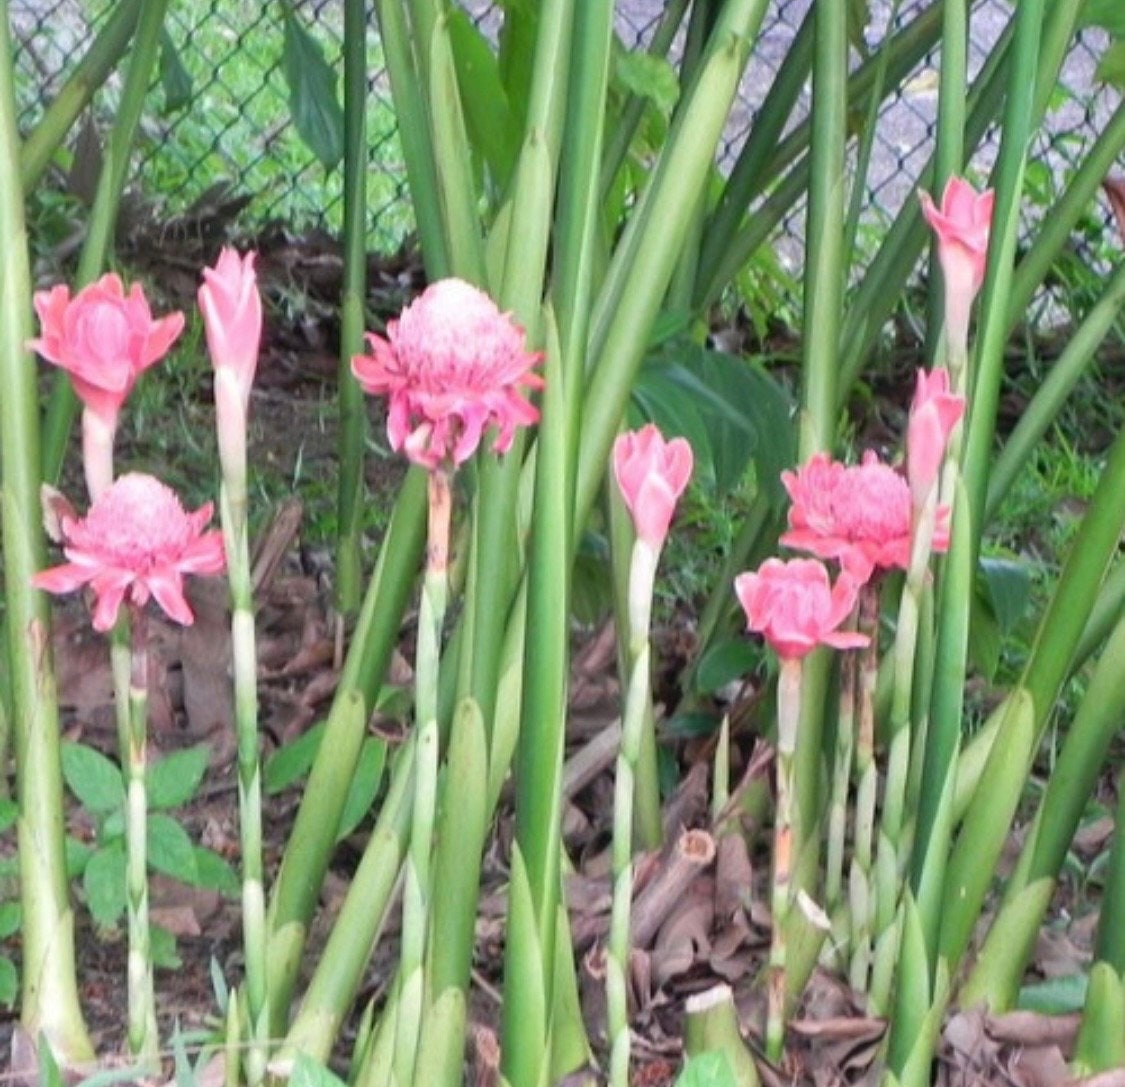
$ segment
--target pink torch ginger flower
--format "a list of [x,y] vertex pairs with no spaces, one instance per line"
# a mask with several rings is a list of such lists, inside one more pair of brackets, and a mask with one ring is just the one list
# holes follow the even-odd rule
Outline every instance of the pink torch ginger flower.
[[868,644],[868,636],[855,632],[842,632],[837,629],[851,613],[858,595],[859,583],[845,572],[831,586],[827,570],[821,562],[810,559],[797,559],[786,562],[770,558],[764,562],[757,572],[740,574],[735,581],[735,590],[746,616],[748,630],[762,635],[782,660],[800,659],[820,644],[840,649],[863,647]]
[[940,207],[936,206],[928,193],[920,193],[924,215],[937,236],[939,259],[942,267],[945,287],[946,335],[952,349],[963,357],[967,350],[969,319],[971,306],[984,281],[995,193],[991,189],[979,193],[963,178],[951,177],[945,187]]
[[965,398],[950,392],[948,371],[940,369],[927,373],[920,369],[917,374],[917,384],[909,415],[906,444],[908,482],[915,506],[920,508],[930,490],[936,482],[950,435],[965,411]]
[[214,373],[216,423],[223,476],[237,494],[245,490],[246,432],[250,390],[258,363],[262,326],[262,307],[254,269],[256,254],[252,252],[241,257],[233,248],[224,248],[214,268],[205,268],[198,298]]
[[141,285],[135,283],[126,296],[120,278],[109,273],[71,298],[68,286],[62,285],[34,294],[34,304],[41,324],[41,335],[27,346],[69,373],[76,393],[87,409],[95,414],[111,432],[115,428],[117,414],[141,373],[163,357],[183,330],[184,318],[178,311],[155,321]]
[[254,269],[256,254],[251,252],[241,256],[233,248],[223,248],[215,266],[203,269],[203,283],[198,292],[198,301],[203,317],[208,348],[216,374],[229,372],[245,409],[257,366],[262,328],[262,307]]
[[362,388],[370,394],[389,396],[388,433],[391,447],[431,470],[447,464],[460,465],[475,452],[487,427],[498,427],[493,451],[504,454],[510,447],[517,427],[536,422],[539,411],[521,395],[521,388],[542,388],[542,378],[530,372],[541,356],[525,350],[524,330],[507,315],[502,313],[485,293],[459,279],[445,279],[432,284],[388,326],[386,338],[368,334],[372,354],[355,356],[351,367]]
[[613,465],[615,477],[625,503],[633,519],[638,537],[656,551],[660,550],[666,537],[677,503],[690,478],[693,466],[691,445],[683,437],[666,441],[655,424],[648,424],[640,430],[619,435],[613,446]]
[[[847,466],[831,460],[826,454],[818,453],[795,472],[782,473],[782,481],[792,501],[789,513],[789,529],[779,541],[792,549],[809,552],[823,559],[836,559],[860,582],[867,580],[875,568],[909,567],[912,524],[912,504],[910,488],[906,480],[890,466],[882,463],[874,452],[868,451],[859,465]],[[932,549],[942,551],[948,548],[948,508],[938,509]]]
[[150,475],[131,472],[121,477],[95,500],[84,519],[64,515],[60,525],[68,563],[37,573],[32,579],[33,586],[55,594],[68,593],[90,583],[96,598],[93,625],[99,632],[111,629],[124,599],[141,608],[152,596],[172,620],[187,626],[195,620],[183,593],[184,574],[217,574],[224,570],[225,556],[220,532],[203,530],[213,514],[210,502],[192,513],[186,512],[174,491]]

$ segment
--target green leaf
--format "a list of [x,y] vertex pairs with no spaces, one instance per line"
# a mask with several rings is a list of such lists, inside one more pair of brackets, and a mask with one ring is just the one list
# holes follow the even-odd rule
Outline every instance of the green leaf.
[[307,775],[315,759],[325,728],[325,721],[317,723],[305,732],[276,750],[266,760],[263,773],[265,789],[268,795],[275,795],[292,785]]
[[41,1032],[38,1039],[37,1049],[39,1062],[39,1087],[64,1087],[64,1081],[51,1051],[50,1043],[45,1033]]
[[701,660],[695,675],[695,688],[701,694],[711,694],[747,674],[761,659],[761,651],[745,638],[733,638],[717,642],[710,647]]
[[68,835],[64,840],[65,865],[68,878],[76,878],[82,875],[93,851],[92,847]]
[[290,110],[298,134],[326,168],[331,169],[343,158],[344,132],[343,112],[337,96],[337,74],[326,60],[322,48],[301,23],[289,3],[284,6],[284,41],[282,67],[288,85]]
[[990,681],[994,679],[999,666],[1003,639],[1000,625],[989,600],[978,585],[972,595],[970,606],[970,625],[968,645],[968,656],[973,665]]
[[289,1087],[345,1087],[344,1082],[318,1062],[304,1053],[299,1053],[294,1063],[289,1080]]
[[10,958],[0,955],[0,1005],[10,1009],[14,1008],[19,995],[19,981],[17,969]]
[[175,752],[155,763],[149,765],[146,771],[146,784],[149,808],[154,810],[178,807],[192,798],[209,766],[210,750],[206,743]]
[[182,965],[182,960],[178,953],[176,938],[171,932],[159,925],[150,924],[149,929],[151,955],[154,966],[165,969],[179,969]]
[[704,1052],[689,1059],[675,1083],[675,1087],[738,1087],[727,1055],[720,1051]]
[[125,795],[121,772],[116,765],[99,752],[90,747],[65,741],[61,746],[62,770],[67,786],[85,808],[93,814],[107,814],[123,807]]
[[1125,87],[1125,41],[1117,41],[1106,49],[1099,61],[1095,74],[1095,79],[1120,87]]
[[124,912],[126,907],[126,856],[123,842],[117,841],[110,845],[94,851],[86,865],[83,875],[83,885],[88,908],[97,923],[104,927],[112,926]]
[[1082,1010],[1085,1003],[1088,984],[1086,975],[1065,975],[1021,988],[1016,1005],[1021,1009],[1049,1015],[1066,1014]]
[[1011,631],[1024,615],[1030,602],[1031,586],[1030,571],[1026,563],[1000,558],[982,558],[979,564],[979,572],[985,587],[995,616],[1002,631],[1006,633]]
[[642,50],[626,50],[615,40],[612,75],[613,81],[629,94],[651,101],[665,118],[669,118],[680,96],[680,84],[675,68],[665,58],[652,55]]
[[581,538],[572,570],[571,605],[573,616],[580,623],[591,626],[597,624],[609,613],[613,605],[613,578],[608,547],[604,538],[586,530]]
[[190,104],[193,96],[193,86],[191,77],[184,65],[172,39],[166,30],[162,30],[159,66],[161,83],[164,94],[163,113],[169,114],[184,108]]
[[147,830],[148,864],[151,869],[161,872],[185,883],[194,884],[198,879],[195,856],[195,848],[183,827],[173,817],[160,813],[155,813],[148,819]]
[[238,898],[240,894],[240,880],[234,869],[222,856],[203,846],[193,846],[195,864],[195,878],[193,885],[215,890],[231,898]]
[[6,938],[14,933],[19,929],[21,917],[21,908],[18,902],[13,901],[0,904],[0,939]]
[[209,967],[214,996],[220,1015],[226,1015],[230,993],[220,965],[217,959],[212,955]]
[[685,739],[710,736],[717,732],[721,723],[720,718],[716,714],[699,711],[676,714],[662,725],[662,731],[672,738],[679,739]]
[[352,779],[341,817],[337,840],[341,840],[355,829],[370,809],[377,793],[382,779],[386,756],[386,745],[384,741],[368,736],[362,744],[355,774]]
[[17,802],[9,798],[2,798],[0,801],[0,833],[2,833],[14,825],[18,817],[19,810]]
[[1115,38],[1125,38],[1125,6],[1121,5],[1121,0],[1086,0],[1080,16],[1080,26],[1099,26],[1105,29]]

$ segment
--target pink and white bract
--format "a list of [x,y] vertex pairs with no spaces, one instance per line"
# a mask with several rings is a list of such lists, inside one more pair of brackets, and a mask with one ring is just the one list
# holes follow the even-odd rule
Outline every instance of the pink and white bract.
[[[780,537],[782,545],[827,559],[836,559],[859,581],[867,580],[876,568],[909,567],[912,525],[912,499],[909,485],[899,472],[880,461],[874,452],[868,451],[859,465],[846,466],[819,452],[795,472],[784,472],[781,479],[792,501],[789,513],[789,530]],[[938,509],[932,547],[936,552],[948,549],[948,507]]]
[[821,644],[841,649],[862,647],[868,644],[868,637],[856,632],[842,632],[837,629],[849,616],[855,604],[860,584],[845,572],[832,584],[822,562],[810,559],[797,559],[786,562],[770,558],[764,562],[757,572],[740,574],[735,581],[735,590],[746,616],[748,630],[761,634],[783,660],[799,659]]
[[683,437],[666,441],[657,427],[651,423],[637,431],[622,433],[615,441],[613,449],[613,465],[615,477],[625,503],[633,519],[638,537],[657,552],[663,545],[678,501],[690,478],[693,466],[691,445]]
[[542,388],[542,379],[531,371],[541,357],[526,350],[524,330],[478,289],[456,278],[433,283],[394,320],[388,322],[386,338],[369,333],[370,355],[357,355],[352,362],[353,372],[366,393],[389,396],[388,435],[392,449],[404,451],[411,460],[430,469],[462,463],[476,451],[487,427],[499,429],[492,450],[502,454],[510,448],[516,428],[536,422],[539,411],[521,395],[521,388]]
[[961,354],[967,349],[970,308],[984,281],[995,195],[991,189],[979,193],[963,178],[951,177],[944,188],[940,208],[925,191],[920,194],[924,215],[937,236],[939,258],[944,276],[947,338]]
[[89,583],[96,597],[93,626],[101,632],[113,627],[123,600],[141,607],[152,597],[173,621],[189,626],[195,620],[183,593],[184,574],[220,574],[226,565],[221,533],[204,530],[214,510],[210,503],[188,514],[173,490],[150,475],[132,472],[121,477],[95,500],[85,518],[62,516],[61,529],[68,563],[43,571],[31,578],[34,586],[52,593],[69,593]]
[[920,506],[937,479],[950,435],[964,414],[965,406],[964,397],[950,392],[948,371],[939,369],[927,373],[920,369],[917,374],[916,389],[909,414],[906,445],[907,455],[907,478],[915,505]]
[[229,373],[240,394],[245,409],[258,362],[262,325],[262,308],[254,268],[256,254],[252,252],[242,255],[232,248],[223,248],[214,268],[205,268],[202,273],[204,281],[198,292],[198,301],[203,317],[209,353],[215,370]]
[[154,320],[142,287],[135,283],[126,295],[120,277],[109,273],[71,297],[69,287],[62,285],[34,294],[34,304],[41,324],[41,335],[27,345],[48,361],[69,372],[79,399],[112,430],[121,406],[141,373],[163,357],[183,330],[184,318],[179,311]]

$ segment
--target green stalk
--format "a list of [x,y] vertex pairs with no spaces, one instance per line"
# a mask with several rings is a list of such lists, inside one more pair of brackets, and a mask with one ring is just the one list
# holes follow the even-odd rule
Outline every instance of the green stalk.
[[[91,283],[104,267],[112,249],[118,209],[128,173],[132,145],[159,54],[167,0],[143,0],[134,43],[114,124],[111,131],[76,276],[79,288]],[[43,431],[42,455],[44,480],[53,483],[58,479],[68,438],[77,410],[78,402],[66,373],[61,371],[55,377]]]
[[45,566],[39,495],[39,425],[34,360],[24,345],[31,337],[31,281],[21,189],[17,177],[19,149],[7,0],[0,0],[0,251],[0,503],[0,535],[4,567],[7,673],[10,692],[19,807],[18,846],[22,916],[22,1027],[33,1040],[44,1036],[58,1063],[69,1066],[91,1060],[93,1052],[79,1004],[75,968],[73,926],[65,861],[57,696],[51,660],[50,619],[46,598],[30,586],[30,578]]
[[126,836],[127,858],[126,894],[128,930],[127,982],[128,1008],[128,1045],[132,1056],[153,1064],[158,1060],[159,1045],[156,1021],[148,907],[146,753],[148,675],[147,623],[142,608],[133,608],[130,618],[133,636],[129,696],[129,729],[126,749],[121,753],[126,782]]
[[787,961],[786,922],[794,901],[793,865],[794,831],[794,792],[796,784],[794,758],[797,746],[802,692],[802,667],[800,659],[781,659],[777,698],[778,706],[778,731],[776,757],[776,810],[774,820],[773,867],[771,886],[771,939],[768,970],[765,1045],[767,1058],[776,1065],[781,1061],[784,1048]]
[[[398,753],[393,766],[389,788],[330,935],[314,971],[297,1016],[275,1061],[279,1067],[302,1052],[324,1062],[331,1053],[334,1042],[353,1002],[397,886],[409,835],[413,786],[415,741],[410,739]],[[363,724],[366,718],[361,697],[353,692],[342,699],[342,711]],[[323,744],[331,739],[326,733]]]
[[516,837],[524,893],[513,893],[509,909],[509,937],[506,945],[502,1018],[503,1074],[513,1087],[535,1087],[549,1075],[554,958],[561,863],[561,785],[568,665],[571,520],[573,516],[572,431],[568,423],[566,393],[557,338],[548,334],[546,376],[536,467],[536,489],[528,563],[527,627],[536,635],[524,641],[523,692],[517,760]]
[[450,260],[441,226],[441,215],[433,144],[430,138],[429,118],[416,65],[421,63],[421,57],[416,61],[402,3],[397,0],[375,0],[375,9],[395,110],[410,196],[414,209],[423,261],[429,278],[434,281],[450,274]]
[[1125,301],[1125,263],[1115,270],[1099,300],[1070,338],[1065,349],[1020,415],[1019,421],[990,469],[984,517],[990,520],[1038,443],[1054,421],[1070,393],[1095,359],[1098,348],[1116,322]]
[[1108,869],[1106,873],[1105,886],[1097,934],[1096,949],[1096,959],[1109,964],[1120,976],[1125,977],[1125,767],[1118,775],[1118,807]]
[[632,871],[634,790],[646,715],[651,701],[651,661],[650,630],[652,595],[659,552],[643,541],[638,539],[632,550],[629,584],[629,680],[623,715],[621,743],[616,763],[615,780],[612,859],[613,887],[611,921],[606,960],[607,1026],[610,1049],[609,1081],[612,1087],[629,1087],[630,1038],[627,995],[629,972],[630,926],[633,886]]
[[[1075,718],[1069,728],[1017,868],[1007,882],[1003,906],[993,922],[960,999],[967,1007],[983,1002],[997,1012],[1011,1009],[1065,857],[1119,726],[1125,703],[1125,622],[1120,620],[1102,655]],[[1103,903],[1102,919],[1106,919],[1108,902]]]
[[437,798],[439,757],[438,692],[441,640],[448,595],[449,538],[452,507],[451,473],[444,467],[437,467],[428,474],[429,505],[427,559],[418,624],[415,673],[415,725],[417,733],[410,844],[405,868],[400,970],[402,984],[394,1051],[394,1075],[400,1084],[409,1083],[413,1078],[423,1011],[423,973],[426,938],[434,891],[430,872]]
[[25,195],[34,190],[77,119],[124,55],[137,23],[142,0],[119,0],[114,10],[39,121],[23,142],[20,163],[20,184]]
[[344,270],[342,291],[340,353],[338,376],[338,405],[340,425],[338,440],[339,475],[337,492],[336,607],[342,616],[352,616],[358,609],[361,595],[364,489],[363,468],[366,422],[363,394],[351,370],[351,358],[362,351],[365,322],[366,270],[366,185],[367,161],[366,114],[367,78],[366,36],[367,19],[366,0],[345,0],[343,49],[344,87]]
[[[828,915],[834,916],[842,892],[847,819],[847,805],[854,754],[859,660],[859,654],[848,653],[842,659],[838,712],[836,718],[835,740],[833,750],[830,799],[828,809],[827,848],[825,876],[825,899]],[[847,939],[835,934],[838,947],[846,948]]]
[[[949,178],[962,172],[965,155],[965,137],[969,11],[967,0],[947,0],[942,5],[943,21],[937,126],[932,184],[935,192],[941,194]],[[944,287],[936,245],[931,249],[928,280],[929,286],[927,327],[928,357],[932,357],[943,322],[944,306]]]
[[272,891],[267,917],[270,958],[267,968],[267,990],[270,994],[271,1036],[285,1033],[290,1001],[308,928],[335,843],[341,815],[365,732],[368,715],[398,639],[402,616],[412,591],[425,536],[426,473],[417,467],[410,471],[401,490],[363,604],[330,713],[327,728],[305,790]]

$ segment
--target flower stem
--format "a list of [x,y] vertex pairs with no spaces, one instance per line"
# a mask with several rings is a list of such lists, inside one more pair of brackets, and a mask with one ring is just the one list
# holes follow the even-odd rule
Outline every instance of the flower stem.
[[147,626],[142,609],[133,607],[131,669],[129,692],[129,723],[126,747],[122,753],[126,782],[126,829],[127,863],[126,895],[128,930],[127,986],[128,1000],[128,1044],[132,1056],[155,1061],[158,1051],[158,1042],[148,913],[146,751],[148,667]]
[[859,659],[857,654],[847,653],[841,661],[841,679],[829,813],[827,857],[825,881],[825,896],[828,912],[832,914],[841,894],[846,833],[847,803],[855,743],[855,725]]
[[428,490],[429,511],[426,568],[420,607],[415,670],[415,716],[418,739],[415,754],[415,772],[411,833],[405,873],[400,976],[402,984],[394,1050],[394,1073],[399,1084],[412,1082],[424,1005],[422,980],[427,928],[431,905],[431,862],[438,782],[439,750],[438,702],[441,638],[448,593],[449,535],[452,499],[450,474],[440,466],[429,473]]
[[628,1087],[630,1046],[627,998],[629,969],[630,917],[633,884],[632,859],[634,809],[634,787],[650,693],[650,629],[651,603],[658,552],[640,539],[633,546],[629,584],[629,639],[630,679],[624,711],[621,743],[616,768],[612,857],[613,863],[613,900],[606,969],[608,1034],[611,1048],[609,1081],[612,1087]]
[[766,1054],[775,1064],[782,1056],[784,1044],[786,985],[786,959],[785,922],[792,902],[794,773],[793,755],[796,749],[798,725],[800,718],[802,660],[782,659],[778,684],[778,727],[776,765],[777,807],[774,821],[773,876],[771,888],[771,940],[767,991]]

